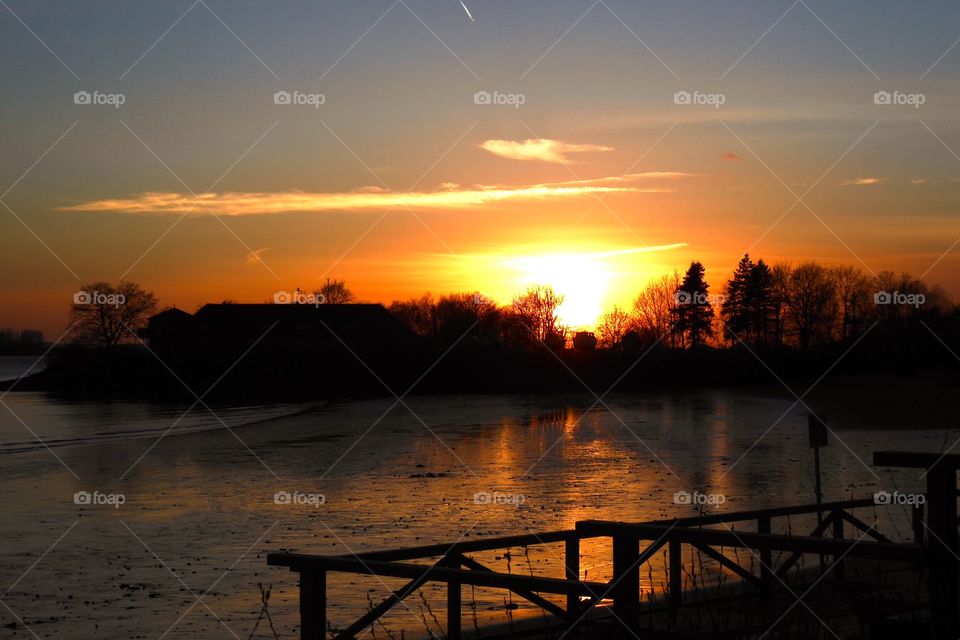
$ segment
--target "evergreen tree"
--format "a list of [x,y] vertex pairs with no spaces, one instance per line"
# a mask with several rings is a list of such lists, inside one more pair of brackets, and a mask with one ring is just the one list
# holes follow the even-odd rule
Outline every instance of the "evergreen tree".
[[766,345],[772,342],[776,332],[776,303],[774,274],[768,265],[761,259],[754,263],[746,253],[738,264],[737,268],[726,286],[726,297],[721,307],[721,315],[724,321],[725,337],[732,342],[741,341],[756,346]]
[[761,345],[765,346],[771,343],[776,332],[777,311],[774,274],[768,265],[760,258],[754,266],[750,275],[748,301],[748,310],[752,337],[754,345]]
[[714,314],[708,295],[709,286],[705,280],[705,269],[701,263],[696,261],[691,263],[677,291],[676,300],[677,330],[687,339],[690,346],[695,347],[702,345],[706,338],[713,336],[712,320]]
[[732,342],[740,340],[747,341],[751,333],[753,314],[752,304],[753,282],[755,266],[748,254],[744,254],[726,287],[726,297],[721,305],[721,314],[724,324],[725,333],[724,337]]

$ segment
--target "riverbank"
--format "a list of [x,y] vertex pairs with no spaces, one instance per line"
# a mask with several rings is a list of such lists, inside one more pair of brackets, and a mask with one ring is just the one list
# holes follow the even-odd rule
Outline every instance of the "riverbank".
[[954,363],[933,359],[922,363],[885,360],[873,351],[846,354],[839,345],[803,353],[780,349],[759,354],[742,348],[685,350],[654,349],[649,352],[552,350],[516,351],[467,344],[446,352],[425,348],[407,353],[400,359],[389,353],[364,355],[336,351],[277,363],[269,354],[217,361],[198,360],[169,364],[142,346],[128,345],[111,350],[92,350],[71,346],[50,354],[42,371],[0,384],[0,390],[39,391],[74,400],[91,399],[191,403],[198,395],[220,404],[291,402],[345,398],[360,399],[407,393],[418,395],[507,394],[604,392],[609,389],[627,392],[728,388],[748,393],[803,394],[812,386],[814,391],[805,401],[835,407],[835,415],[846,420],[848,406],[855,403],[857,411],[872,410],[877,421],[888,425],[894,419],[905,423],[916,406],[927,406],[939,417],[957,409],[960,396],[952,389],[960,387],[960,373]]

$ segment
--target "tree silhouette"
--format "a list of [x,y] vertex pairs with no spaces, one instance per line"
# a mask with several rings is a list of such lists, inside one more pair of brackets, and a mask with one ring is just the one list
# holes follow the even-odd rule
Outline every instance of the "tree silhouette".
[[513,310],[525,327],[533,340],[543,342],[557,335],[564,335],[557,315],[557,309],[563,301],[563,296],[557,294],[551,286],[535,286],[529,288],[525,293],[514,298],[512,302]]
[[696,261],[691,263],[677,291],[676,298],[676,327],[690,347],[695,348],[702,345],[706,339],[714,335],[712,323],[714,315],[708,292],[709,286],[705,279],[705,269],[700,262]]
[[38,330],[27,329],[20,331],[16,331],[10,328],[4,328],[0,330],[0,354],[5,355],[12,355],[42,353],[44,348],[44,340],[42,332]]
[[870,314],[872,301],[869,281],[858,268],[847,265],[832,268],[830,274],[833,281],[838,305],[840,332],[839,339],[845,341],[860,335],[864,327],[865,318]]
[[106,282],[96,282],[83,285],[75,296],[70,315],[72,339],[76,342],[91,345],[112,347],[122,341],[134,338],[138,330],[145,326],[148,319],[157,309],[158,303],[154,294],[141,288],[139,284],[129,281],[122,281],[115,287]]
[[615,304],[611,311],[605,313],[600,319],[596,328],[596,335],[600,348],[612,348],[618,345],[626,333],[633,327],[634,321],[630,314],[625,311]]
[[753,267],[750,275],[748,287],[747,304],[750,323],[750,332],[753,344],[759,346],[769,346],[776,334],[776,329],[778,314],[774,271],[760,258]]
[[721,305],[721,314],[724,324],[724,337],[732,342],[740,340],[747,340],[751,333],[753,316],[752,283],[755,265],[746,252],[725,287],[725,298]]
[[673,338],[675,334],[676,308],[677,304],[676,295],[680,282],[680,275],[676,271],[671,275],[664,275],[648,284],[635,299],[633,303],[633,309],[637,331],[641,340],[651,344],[658,341],[673,347]]
[[788,263],[777,263],[771,270],[771,277],[772,281],[770,306],[773,325],[772,343],[775,348],[784,346],[786,331],[790,280],[792,268]]
[[341,280],[329,280],[316,291],[314,293],[318,295],[322,295],[324,303],[329,304],[347,304],[353,302],[355,299],[353,292],[346,287],[345,281]]
[[805,350],[815,344],[830,341],[836,319],[836,303],[833,284],[827,269],[821,265],[814,262],[807,262],[802,264],[792,271],[790,278],[787,303],[790,318],[795,328],[800,349]]
[[393,301],[387,309],[394,315],[414,333],[423,337],[436,337],[437,330],[434,322],[433,309],[434,305],[432,295],[428,292],[418,298],[414,298],[404,301]]
[[462,293],[443,296],[432,309],[433,323],[436,328],[436,336],[442,343],[451,344],[459,340],[468,334],[474,338],[488,341],[497,339],[499,328],[499,309],[493,301],[475,293]]

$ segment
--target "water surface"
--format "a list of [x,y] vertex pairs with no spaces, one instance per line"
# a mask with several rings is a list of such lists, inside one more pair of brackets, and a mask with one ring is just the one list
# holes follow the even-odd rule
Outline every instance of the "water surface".
[[[258,583],[273,584],[272,613],[282,636],[293,637],[297,622],[297,575],[264,564],[267,551],[341,553],[571,527],[581,519],[645,520],[695,514],[695,507],[673,502],[677,491],[698,491],[724,497],[723,511],[813,502],[812,457],[807,445],[806,414],[786,399],[725,391],[612,395],[591,410],[592,396],[498,397],[424,397],[328,404],[320,407],[215,408],[229,429],[200,407],[182,417],[183,409],[123,403],[59,404],[36,394],[9,394],[4,400],[20,419],[0,408],[0,459],[3,463],[0,580],[14,586],[4,600],[40,637],[158,638],[247,637],[259,610]],[[827,500],[867,496],[880,489],[914,491],[924,485],[915,471],[892,472],[869,467],[872,450],[890,448],[940,451],[944,442],[943,430],[875,431],[847,424],[823,451]],[[400,583],[338,574],[330,581],[331,617],[336,625],[345,625]],[[559,576],[559,546],[485,556],[482,561],[498,569]],[[434,622],[418,596],[385,619],[392,630],[413,633]],[[590,580],[609,578],[609,549],[598,543],[584,547],[583,569]],[[503,593],[465,590],[464,603],[477,602],[480,613],[503,616]],[[123,494],[123,506],[73,504],[77,491]],[[881,529],[897,538],[909,536],[905,511],[892,520],[882,513]],[[324,504],[276,504],[277,492],[323,495]],[[428,588],[423,593],[442,621],[443,595]],[[662,578],[659,568],[644,576],[644,589],[656,589]],[[255,415],[275,416],[290,414],[259,425],[248,423]],[[36,442],[30,431],[50,441],[50,450]],[[164,433],[178,419],[189,427]],[[493,492],[514,500],[489,501]],[[789,524],[799,530],[810,525],[797,520]]]

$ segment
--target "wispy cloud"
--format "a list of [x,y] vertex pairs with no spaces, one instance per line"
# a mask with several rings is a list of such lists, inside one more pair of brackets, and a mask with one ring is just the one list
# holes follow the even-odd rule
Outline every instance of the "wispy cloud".
[[558,140],[535,138],[518,141],[493,139],[482,142],[479,146],[489,152],[501,157],[518,160],[529,161],[536,161],[567,164],[575,162],[567,154],[600,152],[613,151],[611,147],[593,144],[580,144],[570,143]]
[[733,152],[727,152],[722,154],[721,159],[727,161],[738,161],[742,160],[742,157]]
[[239,216],[305,212],[323,213],[401,208],[443,210],[469,209],[499,202],[528,200],[565,199],[607,193],[668,193],[675,190],[657,186],[638,186],[638,182],[656,178],[673,179],[690,175],[677,172],[652,172],[584,180],[524,185],[481,185],[465,188],[453,183],[444,183],[436,190],[411,192],[396,192],[377,187],[365,187],[354,191],[329,193],[293,191],[279,192],[231,192],[196,195],[173,192],[146,192],[132,197],[94,200],[60,208],[61,211],[86,212],[113,212],[131,214],[153,214]]
[[[608,186],[635,183],[642,181],[667,180],[677,180],[683,178],[700,177],[705,174],[672,171],[650,171],[646,172],[638,172],[625,174],[621,176],[574,180],[557,183],[547,183],[551,185],[580,186]],[[644,189],[644,191],[671,192],[675,190],[668,188],[657,188],[653,189]]]
[[926,184],[929,180],[925,178],[911,178],[910,182],[915,185],[919,185]]
[[856,177],[858,178],[848,179],[841,182],[841,186],[869,186],[878,184],[882,182],[882,178],[870,177]]

